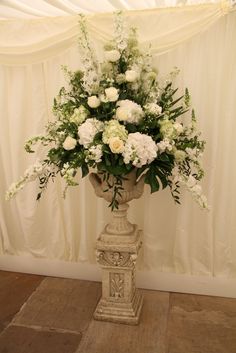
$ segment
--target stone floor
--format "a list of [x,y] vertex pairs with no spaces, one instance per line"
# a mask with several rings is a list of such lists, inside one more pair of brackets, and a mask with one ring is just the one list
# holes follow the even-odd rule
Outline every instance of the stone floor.
[[101,288],[100,283],[86,281],[54,278],[0,271],[0,353],[236,353],[236,299],[232,299],[146,290],[142,290],[144,297],[144,304],[140,326],[130,326],[94,321],[92,315],[101,294]]

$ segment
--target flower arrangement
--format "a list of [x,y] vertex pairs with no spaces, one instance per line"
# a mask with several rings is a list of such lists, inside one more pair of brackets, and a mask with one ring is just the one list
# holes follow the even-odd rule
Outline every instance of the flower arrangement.
[[185,114],[190,108],[190,96],[187,88],[184,95],[175,98],[177,89],[173,87],[173,80],[177,71],[171,73],[168,78],[161,83],[156,72],[152,66],[150,53],[143,53],[138,46],[136,30],[132,28],[127,32],[121,12],[115,15],[115,39],[105,45],[105,61],[99,64],[96,60],[89,40],[84,17],[80,17],[80,32],[79,43],[82,54],[83,70],[74,72],[64,69],[68,79],[69,89],[62,87],[58,95],[54,100],[53,112],[56,118],[54,122],[49,122],[46,127],[46,133],[32,138],[25,143],[25,150],[30,153],[34,152],[32,148],[34,144],[39,143],[46,147],[46,157],[28,168],[18,182],[12,184],[6,195],[7,199],[11,198],[29,181],[39,179],[39,191],[37,199],[39,199],[48,182],[58,174],[66,181],[66,187],[78,185],[76,175],[80,168],[84,178],[92,168],[102,174],[107,181],[112,174],[114,180],[112,184],[108,182],[108,189],[113,189],[113,198],[110,205],[112,209],[118,208],[117,195],[122,188],[122,182],[128,173],[136,168],[136,179],[145,173],[145,183],[149,185],[152,193],[157,191],[161,188],[169,187],[172,195],[176,203],[180,203],[179,188],[181,184],[185,185],[197,201],[204,209],[208,206],[199,183],[204,173],[199,161],[203,151],[205,142],[200,139],[196,126],[196,119],[193,109],[189,120]]

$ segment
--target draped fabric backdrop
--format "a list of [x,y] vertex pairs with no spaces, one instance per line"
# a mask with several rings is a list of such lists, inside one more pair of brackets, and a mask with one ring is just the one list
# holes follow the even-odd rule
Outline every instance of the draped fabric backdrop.
[[[235,112],[236,108],[236,12],[231,10],[227,3],[126,12],[128,23],[137,26],[141,44],[145,48],[149,43],[153,43],[154,64],[159,70],[160,79],[176,66],[181,70],[176,82],[181,92],[188,86],[203,137],[207,142],[203,163],[206,173],[203,186],[211,208],[209,212],[202,211],[193,202],[190,195],[183,193],[181,206],[175,206],[168,189],[151,195],[147,185],[143,197],[130,203],[129,219],[144,229],[142,258],[139,266],[141,270],[166,273],[228,278],[236,278],[236,221],[235,217],[236,201],[236,140],[234,134],[236,130]],[[65,82],[60,66],[65,65],[74,70],[81,67],[77,45],[77,16],[71,15],[62,17],[0,20],[0,114],[1,118],[0,139],[0,240],[0,267],[4,268],[4,255],[19,255],[28,258],[30,268],[30,258],[52,259],[79,262],[78,267],[84,262],[91,264],[95,263],[94,244],[97,237],[110,216],[106,203],[96,197],[87,179],[80,181],[80,186],[69,190],[66,200],[62,198],[63,186],[59,179],[49,186],[40,203],[36,202],[37,183],[30,184],[11,202],[4,201],[5,191],[11,182],[18,179],[30,163],[43,152],[37,147],[35,155],[26,154],[23,149],[24,142],[33,135],[42,133],[46,121],[53,119],[51,109],[54,97]],[[88,15],[88,26],[98,57],[102,58],[102,45],[112,34],[112,14]]]

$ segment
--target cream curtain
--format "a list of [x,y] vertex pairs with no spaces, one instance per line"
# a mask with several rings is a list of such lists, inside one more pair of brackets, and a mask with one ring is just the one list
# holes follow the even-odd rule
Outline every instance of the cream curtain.
[[[15,66],[39,63],[59,55],[76,44],[78,33],[78,16],[52,17],[29,20],[20,19],[0,21],[0,63],[7,65],[15,65]],[[144,46],[152,45],[152,50],[153,54],[162,54],[167,51],[191,38],[195,35],[205,30],[222,16],[230,11],[230,6],[228,0],[219,4],[210,4],[181,7],[165,8],[134,11],[127,12],[125,16],[130,26],[137,26],[144,29],[140,31],[140,43]],[[106,14],[97,14],[87,16],[88,28],[96,44],[100,45],[111,38],[111,34],[113,31],[113,17],[111,13]]]
[[[203,136],[208,141],[204,161],[206,172],[204,186],[211,208],[210,212],[204,213],[191,201],[189,195],[184,194],[181,206],[175,206],[167,190],[151,195],[147,187],[142,198],[131,203],[130,219],[144,229],[144,246],[140,268],[158,271],[202,275],[215,275],[236,276],[236,242],[235,233],[236,223],[234,215],[236,206],[236,167],[234,163],[234,157],[236,150],[236,140],[233,135],[236,128],[236,121],[234,117],[236,109],[235,93],[236,89],[236,30],[235,26],[236,12],[229,13],[229,8],[218,4],[168,9],[132,12],[126,15],[132,25],[137,25],[142,43],[153,42],[154,63],[159,69],[161,76],[170,71],[175,65],[182,69],[177,84],[182,91],[186,85],[190,88]],[[10,203],[4,202],[4,194],[8,185],[19,177],[35,157],[24,153],[23,148],[24,141],[30,136],[41,133],[47,120],[52,118],[51,109],[53,97],[64,83],[64,79],[59,67],[63,64],[75,69],[80,65],[76,42],[77,31],[76,16],[49,19],[1,21],[0,58],[2,65],[0,69],[0,98],[1,116],[0,159],[1,163],[0,174],[0,253],[62,260],[95,262],[94,253],[94,242],[109,216],[109,211],[103,201],[96,198],[87,180],[81,180],[80,187],[70,190],[66,200],[61,199],[62,187],[59,180],[50,185],[41,202],[37,203],[35,199],[37,184],[31,184]],[[101,14],[88,17],[90,31],[99,56],[102,42],[110,36],[111,16]],[[38,148],[37,156],[42,152]]]

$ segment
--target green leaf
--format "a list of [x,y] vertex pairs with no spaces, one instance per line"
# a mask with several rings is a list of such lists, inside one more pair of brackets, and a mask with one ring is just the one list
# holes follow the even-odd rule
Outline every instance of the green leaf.
[[150,168],[146,174],[145,179],[145,183],[150,185],[151,189],[151,193],[158,191],[160,186],[159,185],[158,179],[156,178],[155,169],[153,166],[150,166]]
[[87,165],[88,164],[82,164],[81,168],[82,172],[82,178],[83,178],[89,173],[89,169]]

